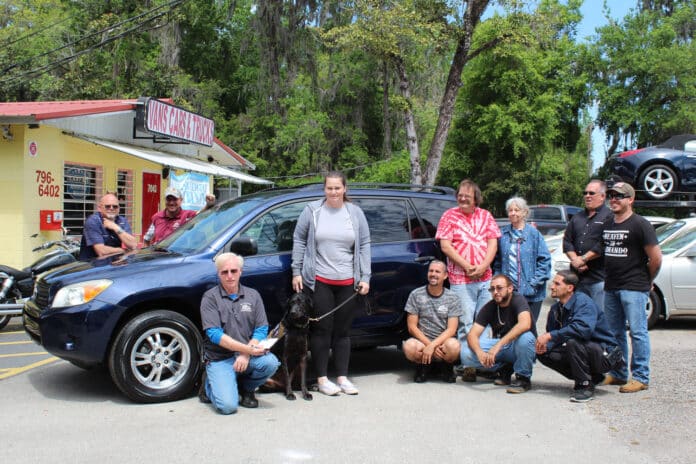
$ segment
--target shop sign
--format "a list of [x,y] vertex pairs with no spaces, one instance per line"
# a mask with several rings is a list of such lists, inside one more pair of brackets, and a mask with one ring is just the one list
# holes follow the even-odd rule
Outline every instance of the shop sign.
[[176,139],[212,147],[214,140],[214,121],[197,114],[188,111],[153,98],[148,98],[144,100],[144,105],[138,108],[136,123],[139,128],[148,132]]

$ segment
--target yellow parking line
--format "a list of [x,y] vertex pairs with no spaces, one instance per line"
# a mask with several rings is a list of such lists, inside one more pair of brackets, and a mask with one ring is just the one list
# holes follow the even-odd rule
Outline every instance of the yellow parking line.
[[43,360],[21,367],[8,369],[8,371],[4,373],[0,373],[0,380],[8,378],[22,373],[34,368],[49,364],[58,360],[58,357],[53,357]]
[[42,352],[30,352],[18,353],[4,354],[0,355],[0,358],[19,357],[23,356],[38,355],[42,355],[49,354],[45,351],[40,351]]
[[34,342],[30,340],[26,340],[24,341],[20,341],[4,342],[0,342],[0,346],[9,345],[31,344],[34,343]]
[[4,335],[19,334],[23,334],[26,332],[22,330],[23,331],[15,331],[1,332],[0,335]]

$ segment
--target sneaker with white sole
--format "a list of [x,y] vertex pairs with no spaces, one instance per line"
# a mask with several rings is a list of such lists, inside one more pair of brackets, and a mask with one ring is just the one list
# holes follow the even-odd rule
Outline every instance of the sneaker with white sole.
[[339,394],[342,390],[338,386],[331,381],[327,380],[326,382],[318,384],[318,391],[328,396],[335,396]]
[[338,384],[338,386],[343,393],[349,395],[356,395],[360,392],[359,391],[355,386],[353,383],[346,379],[346,380]]

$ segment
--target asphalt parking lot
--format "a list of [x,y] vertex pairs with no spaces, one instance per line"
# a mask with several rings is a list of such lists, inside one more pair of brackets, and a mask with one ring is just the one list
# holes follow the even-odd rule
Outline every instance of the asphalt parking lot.
[[[619,394],[616,387],[600,387],[595,400],[585,405],[568,402],[570,382],[537,363],[533,376],[534,388],[524,395],[510,395],[481,378],[476,384],[412,383],[413,370],[396,348],[385,348],[354,352],[352,376],[362,392],[356,397],[326,397],[316,393],[313,401],[287,401],[281,394],[258,395],[262,406],[255,410],[242,409],[234,416],[219,416],[195,397],[173,403],[144,405],[130,403],[117,390],[104,370],[84,371],[63,361],[54,361],[35,344],[0,344],[0,354],[29,353],[33,354],[0,358],[3,363],[0,384],[0,432],[6,437],[2,453],[4,463],[87,462],[102,460],[127,463],[154,460],[170,463],[223,460],[248,463],[343,462],[373,463],[432,462],[528,462],[542,460],[569,463],[584,462],[691,463],[696,452],[696,428],[692,427],[696,404],[696,367],[692,357],[696,347],[696,319],[673,321],[651,332],[653,347],[653,379],[649,390],[632,395]],[[27,341],[16,324],[0,332],[0,342]],[[21,367],[7,367],[8,360],[23,359]]]
[[31,341],[22,328],[20,317],[13,317],[7,327],[0,331],[0,380],[8,378],[51,363],[59,360],[48,353]]

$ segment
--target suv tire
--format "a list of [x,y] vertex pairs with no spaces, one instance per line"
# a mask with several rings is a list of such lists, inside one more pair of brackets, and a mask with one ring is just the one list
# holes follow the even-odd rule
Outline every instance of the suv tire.
[[130,320],[121,328],[112,345],[108,361],[111,377],[120,390],[133,401],[147,403],[174,401],[187,395],[192,391],[200,373],[202,339],[200,333],[192,321],[180,314],[169,310],[154,310],[137,316]]

